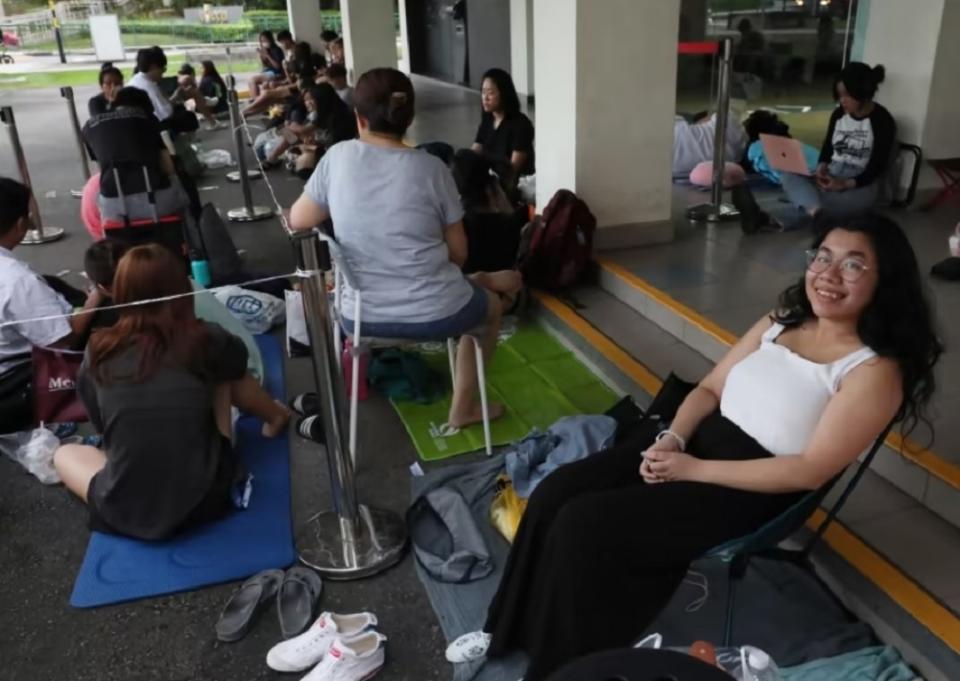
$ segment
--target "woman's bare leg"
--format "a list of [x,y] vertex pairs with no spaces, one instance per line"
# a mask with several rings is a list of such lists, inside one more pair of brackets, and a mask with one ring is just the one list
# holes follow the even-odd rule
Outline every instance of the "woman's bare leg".
[[[474,342],[469,336],[463,336],[459,343],[456,361],[456,375],[450,411],[448,417],[448,425],[459,428],[483,421],[482,408],[476,396],[478,388],[478,381]],[[489,367],[489,361],[493,355],[499,333],[502,310],[502,303],[497,295],[488,294],[488,311],[480,339],[485,365]],[[491,421],[503,415],[504,409],[500,403],[488,402],[489,417]]]
[[54,466],[65,486],[85,502],[87,501],[87,493],[91,479],[106,465],[106,454],[101,450],[91,446],[72,444],[59,446],[54,455]]
[[248,86],[251,100],[255,100],[260,94],[260,90],[261,86],[269,81],[269,77],[262,73],[254,76],[248,81]]
[[242,112],[244,116],[256,115],[265,111],[274,103],[281,102],[286,95],[285,89],[274,89],[262,92],[252,103],[245,108]]

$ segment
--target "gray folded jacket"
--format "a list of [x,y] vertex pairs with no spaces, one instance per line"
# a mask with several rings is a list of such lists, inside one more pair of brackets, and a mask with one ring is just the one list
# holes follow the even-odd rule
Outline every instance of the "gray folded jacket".
[[460,493],[448,487],[439,487],[417,498],[407,512],[407,522],[415,555],[423,568],[437,581],[460,583],[481,579],[493,571],[493,561],[479,528],[475,522],[468,505]]

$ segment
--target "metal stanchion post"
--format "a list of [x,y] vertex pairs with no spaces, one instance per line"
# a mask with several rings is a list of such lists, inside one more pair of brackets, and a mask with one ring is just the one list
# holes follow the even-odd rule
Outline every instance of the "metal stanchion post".
[[244,222],[252,222],[274,216],[274,210],[270,207],[254,205],[250,185],[250,177],[247,170],[246,150],[244,145],[242,123],[239,112],[239,104],[236,90],[232,88],[229,92],[230,115],[234,134],[235,148],[239,170],[238,175],[244,198],[244,206],[227,211],[228,218],[233,221]]
[[360,504],[357,497],[353,466],[346,446],[344,414],[346,397],[341,373],[333,351],[332,327],[326,290],[322,272],[330,269],[328,250],[313,231],[294,235],[298,248],[301,268],[309,273],[301,287],[315,379],[320,404],[333,509],[314,514],[298,532],[296,541],[300,560],[328,578],[346,580],[370,576],[390,567],[400,560],[406,545],[407,535],[403,520],[394,513]]
[[[69,86],[59,88],[61,95],[66,99],[73,129],[77,143],[84,179],[84,183],[89,180],[91,175],[86,151],[79,122],[76,106],[73,88]],[[81,198],[83,193],[82,188],[78,190],[71,190],[71,195],[76,198]]]
[[697,221],[718,222],[723,220],[738,217],[738,213],[732,205],[724,203],[722,199],[725,158],[726,129],[729,115],[730,81],[732,61],[732,39],[726,38],[720,41],[720,68],[717,98],[716,126],[715,130],[711,202],[694,206],[688,209],[687,216],[690,220]]
[[[249,180],[262,178],[262,173],[256,169],[247,169],[245,157],[242,153],[243,137],[240,128],[242,121],[239,111],[239,102],[236,90],[236,77],[228,74],[226,81],[228,89],[227,93],[231,126],[234,132],[238,163],[241,170],[231,171],[226,174],[227,180],[231,182],[241,182],[241,172],[245,173]],[[235,98],[237,103],[237,107],[233,107]]]
[[33,192],[28,168],[16,126],[15,118],[12,107],[7,106],[0,108],[0,120],[7,125],[11,143],[22,181],[31,191],[31,211],[35,227],[29,230],[21,243],[27,245],[38,245],[58,240],[64,236],[64,230],[58,227],[44,226],[40,215],[39,207]]

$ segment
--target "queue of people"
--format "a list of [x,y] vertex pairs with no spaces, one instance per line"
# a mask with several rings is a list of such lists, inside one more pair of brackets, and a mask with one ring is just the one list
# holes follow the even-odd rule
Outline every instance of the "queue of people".
[[[819,227],[803,274],[679,405],[667,430],[645,421],[613,447],[552,472],[532,494],[484,628],[452,643],[446,654],[453,663],[524,650],[532,659],[525,680],[540,681],[575,656],[632,643],[671,598],[693,560],[711,548],[753,531],[843,472],[894,418],[913,426],[925,419],[941,347],[911,244],[896,223],[870,212],[897,132],[892,116],[874,100],[884,69],[853,62],[837,75],[837,100],[814,177],[784,177],[784,190],[799,214]],[[519,178],[535,173],[534,132],[508,72],[493,68],[483,75],[479,126],[471,148],[454,153],[451,164],[404,141],[417,111],[412,80],[394,68],[373,68],[348,87],[340,38],[330,36],[327,55],[314,54],[284,31],[260,36],[261,73],[252,79],[249,115],[282,105],[275,146],[261,154],[267,169],[295,150],[306,185],[289,212],[290,227],[305,231],[328,223],[355,273],[363,301],[363,328],[366,335],[421,340],[479,334],[485,361],[494,356],[501,319],[523,287],[515,257],[527,209],[515,194]],[[77,390],[96,428],[104,434],[103,447],[69,444],[56,451],[55,465],[68,489],[86,502],[94,528],[152,541],[231,512],[233,491],[247,476],[233,449],[231,406],[262,418],[264,436],[277,436],[287,425],[291,411],[268,396],[248,369],[249,349],[237,336],[199,317],[188,294],[192,289],[183,260],[159,245],[97,247],[89,261],[96,286],[85,296],[40,277],[11,253],[29,228],[30,191],[12,180],[0,179],[0,305],[6,321],[49,315],[50,322],[0,327],[0,395],[20,410],[4,410],[3,428],[21,428],[30,420],[23,398],[32,346],[75,347],[88,336]],[[98,206],[104,220],[186,210],[183,188],[162,133],[182,134],[181,102],[191,100],[202,117],[217,111],[226,91],[213,63],[204,62],[200,82],[192,69],[181,69],[173,96],[159,89],[167,58],[157,48],[142,51],[128,88],[117,68],[104,66],[83,135],[101,167]],[[473,342],[460,342],[448,425],[456,430],[481,421]],[[749,233],[770,220],[745,188],[734,194]],[[107,298],[120,305],[165,300],[128,307],[90,332],[96,308]],[[351,311],[358,291],[342,290],[343,310]],[[503,405],[489,404],[490,419],[503,415]],[[354,331],[347,312],[342,332]]]

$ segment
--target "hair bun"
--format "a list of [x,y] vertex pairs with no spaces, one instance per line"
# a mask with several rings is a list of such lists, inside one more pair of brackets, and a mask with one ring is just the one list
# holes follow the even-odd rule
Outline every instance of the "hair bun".
[[874,66],[872,70],[875,80],[877,84],[884,82],[886,73],[885,68],[882,64],[877,64],[879,65]]

